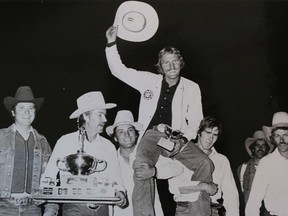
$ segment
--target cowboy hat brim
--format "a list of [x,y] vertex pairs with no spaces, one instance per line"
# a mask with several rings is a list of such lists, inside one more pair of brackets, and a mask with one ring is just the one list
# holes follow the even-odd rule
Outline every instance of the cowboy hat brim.
[[37,98],[30,100],[20,100],[16,99],[13,97],[7,96],[9,97],[5,97],[3,101],[5,107],[8,112],[11,112],[12,108],[18,103],[23,102],[28,102],[26,103],[30,102],[35,104],[37,110],[39,110],[41,107],[45,99],[46,98]]
[[113,103],[109,103],[105,104],[106,105],[99,107],[101,106],[97,107],[93,106],[94,107],[86,107],[81,109],[81,107],[79,110],[79,108],[71,114],[69,118],[72,119],[78,118],[80,115],[86,112],[93,110],[109,109],[116,107],[117,105]]
[[[246,150],[250,157],[254,157],[252,155],[252,153],[249,147],[250,147],[250,145],[256,141],[257,141],[257,138],[247,138],[245,141],[245,146]],[[271,153],[273,151],[274,147],[271,142],[267,139],[266,138],[266,143],[268,144],[270,148],[268,152],[269,153]]]
[[278,124],[274,124],[272,127],[264,126],[263,125],[262,129],[266,138],[266,139],[270,141],[271,139],[271,133],[273,129],[278,128],[282,128],[280,127],[287,128],[288,128],[288,123],[276,123]]
[[107,127],[106,129],[106,133],[111,137],[114,132],[114,128],[121,125],[128,124],[129,124],[135,127],[136,130],[141,131],[143,126],[142,125],[141,123],[128,121],[123,121]]
[[140,42],[145,41],[151,38],[156,32],[158,28],[159,24],[159,19],[157,13],[153,7],[146,3],[137,1],[125,1],[118,7],[114,21],[113,27],[118,26],[118,31],[117,36],[122,39],[128,41],[136,42]]

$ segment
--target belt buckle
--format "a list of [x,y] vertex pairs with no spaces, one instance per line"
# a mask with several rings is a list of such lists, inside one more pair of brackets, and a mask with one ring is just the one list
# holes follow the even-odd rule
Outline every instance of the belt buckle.
[[20,197],[12,196],[10,199],[11,203],[17,206],[26,206],[31,204],[33,199],[31,197],[27,196]]

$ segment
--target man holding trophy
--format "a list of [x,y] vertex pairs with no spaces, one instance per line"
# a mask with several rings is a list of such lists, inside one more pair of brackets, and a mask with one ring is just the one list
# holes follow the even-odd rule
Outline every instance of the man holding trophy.
[[113,203],[123,208],[126,204],[126,192],[123,186],[115,147],[111,142],[100,135],[103,131],[106,121],[106,109],[116,108],[116,104],[110,103],[105,103],[102,93],[97,91],[84,94],[77,99],[77,103],[78,109],[71,114],[70,119],[77,119],[78,127],[78,131],[64,135],[57,142],[42,179],[42,183],[48,186],[46,187],[58,185],[58,195],[67,200],[77,197],[91,197],[91,203],[68,202],[63,204],[62,208],[63,216],[67,215],[71,216],[78,215],[91,215],[104,216],[109,215],[108,205],[101,205],[93,203],[93,198],[101,197],[107,200],[114,197]]

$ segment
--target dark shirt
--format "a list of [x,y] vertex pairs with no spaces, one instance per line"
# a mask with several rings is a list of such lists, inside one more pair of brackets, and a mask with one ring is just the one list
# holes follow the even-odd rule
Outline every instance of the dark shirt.
[[22,193],[24,192],[31,193],[33,165],[35,140],[31,131],[28,140],[24,140],[24,139],[17,130],[16,132],[15,141],[15,152],[14,165],[13,172],[12,185],[11,192],[14,193]]
[[180,78],[176,84],[170,87],[169,86],[169,85],[163,77],[160,95],[158,101],[157,107],[153,117],[147,129],[152,129],[154,125],[155,126],[161,123],[171,126],[172,122],[172,101],[177,88],[180,81]]
[[[154,125],[155,126],[161,123],[171,126],[172,122],[172,101],[180,80],[174,85],[170,87],[169,86],[169,85],[163,77],[160,95],[158,101],[156,110],[147,129],[152,129]],[[176,204],[174,201],[173,196],[169,191],[168,179],[156,179],[157,183],[157,188],[160,200],[164,215],[167,216],[171,215],[175,215]]]

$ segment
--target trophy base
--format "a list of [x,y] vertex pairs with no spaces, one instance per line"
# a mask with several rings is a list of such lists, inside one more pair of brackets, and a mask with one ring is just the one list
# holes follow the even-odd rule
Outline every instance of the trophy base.
[[91,203],[99,204],[111,204],[112,206],[116,202],[120,200],[120,198],[116,197],[95,197],[91,198],[85,197],[73,197],[55,196],[38,195],[34,195],[33,198],[33,199],[40,200],[44,200],[48,203],[80,203],[87,204]]
[[113,184],[101,180],[94,177],[88,176],[78,176],[64,175],[61,179],[61,183],[59,187],[54,184],[47,184],[46,182],[41,184],[37,192],[33,194],[33,198],[36,199],[44,200],[48,202],[63,203],[72,203],[70,202],[79,203],[85,203],[89,202],[94,203],[103,203],[107,204],[112,203],[119,200],[115,196],[116,189]]

